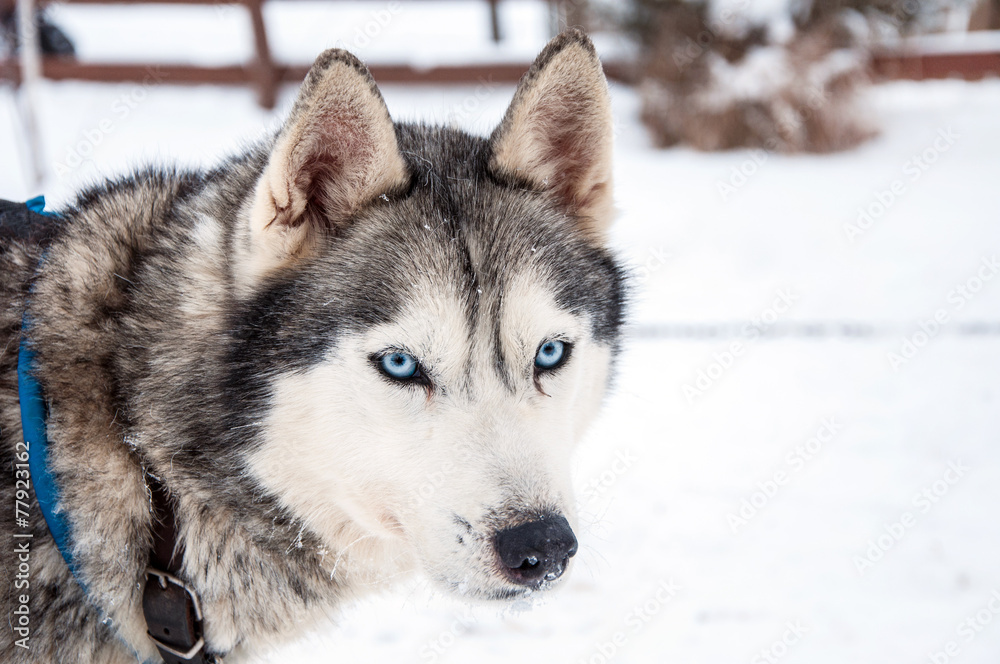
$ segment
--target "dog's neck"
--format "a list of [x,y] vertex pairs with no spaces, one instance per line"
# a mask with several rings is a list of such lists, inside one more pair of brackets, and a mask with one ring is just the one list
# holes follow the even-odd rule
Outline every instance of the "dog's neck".
[[[70,530],[75,563],[90,597],[117,636],[144,658],[156,657],[142,614],[142,581],[148,562],[152,519],[145,470],[159,476],[174,500],[184,550],[183,575],[201,597],[207,642],[214,652],[239,651],[302,632],[346,592],[354,592],[350,554],[330,550],[242,473],[237,449],[254,431],[235,432],[227,425],[226,396],[201,369],[212,353],[225,353],[226,305],[212,300],[228,290],[226,265],[228,229],[193,210],[179,215],[176,205],[191,181],[175,174],[151,174],[144,185],[165,192],[149,210],[129,210],[122,194],[109,189],[69,215],[65,229],[40,266],[29,303],[37,376],[49,403],[50,462]],[[154,256],[167,254],[180,271],[149,282],[159,269]],[[189,311],[183,293],[212,293],[202,311]],[[195,405],[215,419],[193,423],[176,415]],[[177,383],[191,386],[184,393],[198,403],[169,403],[163,394],[178,394]],[[52,586],[75,584],[66,568]],[[184,244],[182,233],[201,233],[203,241]],[[137,347],[139,331],[155,345]],[[131,304],[144,297],[144,314]],[[239,175],[253,178],[252,167]]]

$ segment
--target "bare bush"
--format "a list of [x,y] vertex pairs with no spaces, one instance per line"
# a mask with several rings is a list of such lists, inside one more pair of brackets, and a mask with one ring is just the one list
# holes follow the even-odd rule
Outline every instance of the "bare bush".
[[877,133],[870,113],[865,106],[862,92],[868,84],[869,43],[874,30],[904,33],[932,21],[941,4],[908,0],[792,0],[785,23],[758,24],[739,11],[715,12],[707,0],[633,0],[627,27],[642,45],[641,70],[642,117],[660,146],[684,144],[705,150],[757,148],[786,152],[829,152],[852,148]]

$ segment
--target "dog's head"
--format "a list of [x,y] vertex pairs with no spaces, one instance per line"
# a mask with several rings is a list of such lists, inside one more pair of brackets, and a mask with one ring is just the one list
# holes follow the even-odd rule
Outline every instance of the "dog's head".
[[447,586],[477,597],[513,597],[560,578],[577,549],[569,468],[570,452],[601,403],[618,341],[623,299],[622,273],[603,245],[611,214],[611,120],[607,84],[592,44],[580,32],[568,32],[550,42],[521,82],[502,122],[487,140],[450,129],[394,124],[366,68],[346,51],[326,51],[313,66],[246,209],[234,267],[246,311],[236,326],[241,370],[254,376],[267,409],[260,442],[249,458],[249,474],[329,548],[331,569],[342,564],[342,574],[417,566]]

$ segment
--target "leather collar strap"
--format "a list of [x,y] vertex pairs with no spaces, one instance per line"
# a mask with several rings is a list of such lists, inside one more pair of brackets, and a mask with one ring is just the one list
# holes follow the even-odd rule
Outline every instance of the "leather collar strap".
[[156,477],[146,471],[145,478],[150,491],[153,514],[153,546],[147,571],[142,603],[149,636],[157,648],[165,664],[208,664],[221,662],[218,658],[205,652],[206,646],[203,636],[202,615],[198,595],[180,577],[184,551],[182,542],[178,542],[176,517],[166,490]]

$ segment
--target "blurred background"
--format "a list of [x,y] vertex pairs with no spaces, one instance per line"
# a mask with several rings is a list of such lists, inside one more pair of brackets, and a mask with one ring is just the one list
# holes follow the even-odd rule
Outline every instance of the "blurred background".
[[732,664],[738,662],[994,664],[1000,660],[1000,43],[1000,3],[996,0],[565,0],[358,0],[164,1],[78,0],[17,7],[0,1],[0,198],[19,200],[45,193],[51,208],[69,203],[81,186],[151,161],[205,167],[278,126],[310,62],[324,47],[348,47],[370,65],[395,119],[447,123],[484,135],[500,120],[519,77],[551,36],[568,24],[591,31],[610,77],[616,124],[616,197],[620,213],[612,242],[632,271],[634,288],[630,327],[613,394],[575,460],[581,546],[574,572],[558,593],[507,608],[467,606],[414,581],[401,590],[344,609],[333,628],[279,652],[261,654],[260,662],[511,662]]

